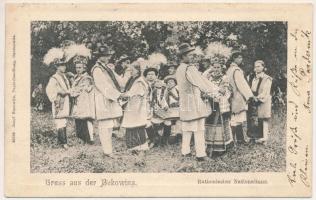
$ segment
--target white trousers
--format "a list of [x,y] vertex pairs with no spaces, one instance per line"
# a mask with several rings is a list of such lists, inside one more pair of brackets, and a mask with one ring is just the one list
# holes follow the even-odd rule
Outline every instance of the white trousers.
[[89,132],[90,140],[93,141],[94,139],[94,135],[92,134],[94,133],[93,129],[94,131],[93,124],[91,121],[87,121],[88,130]]
[[63,128],[66,127],[67,123],[67,119],[65,118],[61,118],[63,119],[54,119],[55,125],[57,129]]
[[247,121],[247,111],[243,111],[237,114],[232,113],[231,118],[231,126],[236,126],[240,125],[245,121]]
[[268,140],[269,132],[269,124],[267,120],[263,120],[263,140],[266,141]]
[[190,143],[192,135],[192,134],[194,135],[195,147],[196,153],[196,157],[204,157],[206,156],[206,152],[205,139],[204,131],[197,131],[193,132],[189,131],[185,131],[182,135],[182,150],[181,148],[182,155],[185,155],[191,152],[190,149]]
[[98,122],[98,130],[101,143],[103,151],[106,154],[112,154],[112,139],[113,121],[111,122],[108,120],[102,120]]

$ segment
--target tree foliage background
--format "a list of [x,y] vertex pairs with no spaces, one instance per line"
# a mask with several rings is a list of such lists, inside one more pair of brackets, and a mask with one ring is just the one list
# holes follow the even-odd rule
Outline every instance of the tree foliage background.
[[254,60],[259,59],[264,60],[268,69],[267,73],[277,80],[280,74],[286,74],[287,58],[287,22],[182,22],[172,22],[154,21],[150,22],[142,21],[106,21],[102,22],[82,21],[33,21],[31,24],[31,52],[32,56],[31,65],[32,86],[39,83],[46,84],[50,76],[54,73],[54,69],[47,67],[42,63],[43,57],[50,48],[63,46],[67,40],[73,41],[77,43],[90,43],[93,50],[99,45],[103,43],[112,47],[115,52],[114,60],[124,54],[130,55],[133,59],[140,57],[145,57],[154,52],[161,52],[171,61],[178,61],[177,54],[177,47],[180,43],[187,42],[193,45],[200,46],[203,50],[210,42],[219,41],[236,50],[241,50],[244,54],[244,68],[247,74],[252,70]]

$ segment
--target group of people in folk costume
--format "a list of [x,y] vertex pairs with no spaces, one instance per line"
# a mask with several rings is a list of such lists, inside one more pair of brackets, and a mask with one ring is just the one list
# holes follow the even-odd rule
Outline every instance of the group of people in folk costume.
[[[68,148],[66,126],[68,117],[74,118],[77,136],[87,143],[92,144],[94,140],[93,121],[97,122],[98,132],[105,157],[113,157],[112,134],[117,130],[125,130],[126,145],[128,150],[135,152],[144,151],[159,145],[163,146],[169,144],[179,142],[182,137],[181,152],[184,157],[192,156],[190,149],[192,134],[194,138],[195,154],[197,161],[207,160],[215,152],[225,152],[229,146],[234,144],[254,142],[265,143],[268,136],[268,120],[271,116],[271,97],[270,93],[272,78],[265,73],[266,66],[262,60],[254,61],[254,74],[246,78],[241,67],[243,58],[241,52],[235,52],[231,53],[231,49],[221,44],[211,44],[204,51],[203,60],[207,67],[204,73],[200,72],[197,57],[202,51],[185,43],[180,45],[178,55],[181,61],[179,65],[172,63],[168,64],[168,75],[160,79],[159,63],[153,65],[147,60],[140,58],[133,62],[128,56],[124,55],[114,64],[111,59],[114,52],[105,45],[100,46],[93,54],[98,58],[91,70],[91,76],[87,70],[87,64],[91,56],[91,50],[82,45],[71,45],[63,49],[55,48],[48,51],[44,58],[45,64],[56,67],[56,72],[50,79],[46,88],[47,95],[52,104],[52,111],[58,134],[58,141],[64,148]],[[75,65],[76,74],[70,77],[66,70],[66,64],[71,62]]]

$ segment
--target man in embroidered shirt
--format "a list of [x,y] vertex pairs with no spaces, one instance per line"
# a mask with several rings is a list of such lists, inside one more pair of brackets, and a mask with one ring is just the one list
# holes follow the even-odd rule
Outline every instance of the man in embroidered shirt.
[[114,72],[114,67],[109,66],[109,61],[113,53],[107,46],[100,46],[97,52],[93,53],[99,58],[92,69],[92,74],[95,84],[96,89],[95,96],[96,118],[98,122],[98,128],[100,139],[105,156],[113,158],[112,149],[112,132],[114,127],[117,126],[118,119],[122,116],[122,109],[119,104],[118,100],[121,95],[121,88],[119,83]]
[[232,114],[231,119],[231,123],[232,131],[235,142],[243,142],[248,143],[250,140],[247,135],[247,127],[248,129],[247,121],[247,117],[248,103],[254,96],[244,76],[243,70],[239,67],[242,63],[242,56],[241,52],[234,52],[231,57],[231,63],[228,67],[226,74],[229,80],[229,83],[232,89],[231,106],[231,110]]
[[[48,57],[52,57],[54,61],[45,63],[56,68],[56,73],[50,78],[48,83],[46,87],[46,93],[49,99],[52,103],[52,111],[56,128],[58,133],[58,142],[64,149],[68,149],[67,140],[66,127],[67,123],[67,119],[70,115],[70,101],[69,97],[70,91],[70,84],[65,74],[66,70],[66,64],[62,58],[64,52],[60,49],[54,48],[47,53],[44,58],[44,64],[46,59],[50,60]],[[61,58],[53,58],[59,54]]]
[[176,75],[178,86],[179,91],[180,119],[181,120],[183,136],[182,141],[182,155],[187,156],[191,156],[190,149],[190,144],[192,133],[194,137],[196,153],[196,157],[198,161],[203,161],[207,160],[204,135],[205,127],[205,119],[211,112],[211,108],[205,103],[201,97],[201,92],[211,96],[218,92],[218,87],[211,83],[204,77],[200,73],[195,66],[190,64],[192,60],[192,52],[196,49],[185,43],[179,46],[179,55],[181,58],[181,63],[177,70]]

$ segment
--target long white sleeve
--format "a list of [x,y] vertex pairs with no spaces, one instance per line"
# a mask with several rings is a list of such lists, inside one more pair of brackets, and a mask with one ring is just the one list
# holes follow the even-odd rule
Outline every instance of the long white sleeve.
[[50,78],[48,83],[46,87],[46,93],[50,101],[53,102],[56,100],[59,90],[59,86],[57,82],[54,78]]
[[218,92],[218,86],[217,86],[209,81],[206,77],[202,76],[195,66],[188,66],[187,73],[186,71],[186,76],[189,82],[200,89],[201,91],[205,93],[214,94]]
[[115,88],[112,85],[107,82],[110,81],[108,77],[105,76],[103,72],[100,68],[97,68],[93,70],[93,74],[94,82],[96,87],[106,99],[109,99],[115,101],[118,99],[121,93]]
[[245,97],[245,100],[247,100],[251,97],[253,97],[253,94],[250,88],[250,87],[244,77],[241,71],[240,70],[236,70],[234,73],[234,78],[236,86],[241,94]]

